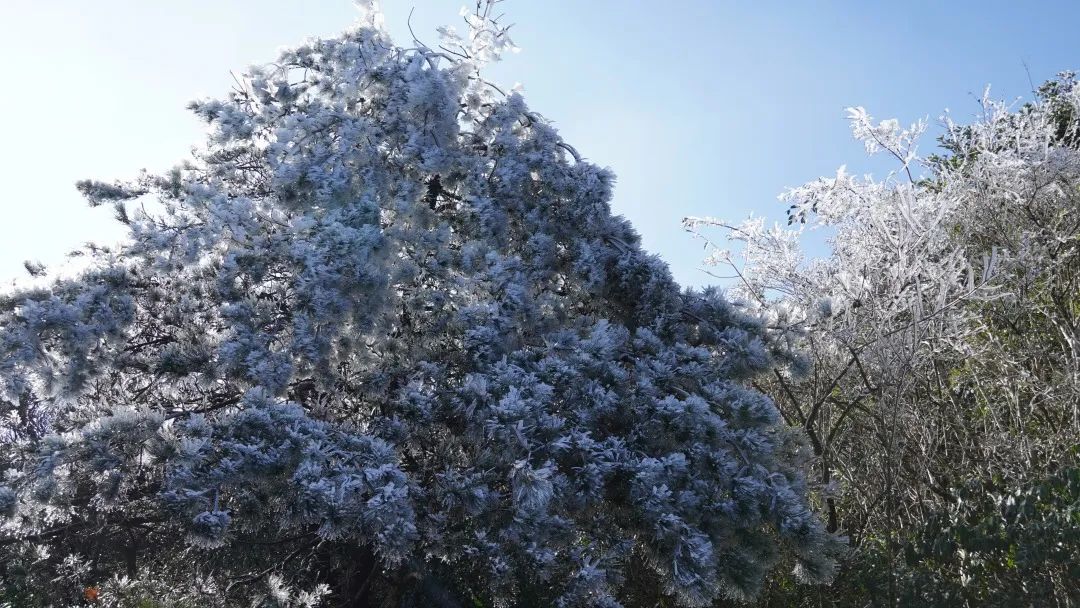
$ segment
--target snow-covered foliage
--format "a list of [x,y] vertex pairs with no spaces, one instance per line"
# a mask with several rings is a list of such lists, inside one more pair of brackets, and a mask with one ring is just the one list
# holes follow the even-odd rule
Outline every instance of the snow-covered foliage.
[[765,345],[763,323],[734,309],[715,292],[681,292],[662,261],[642,251],[633,228],[609,209],[614,175],[583,161],[518,94],[505,95],[478,75],[482,66],[513,46],[488,2],[467,15],[468,34],[445,31],[444,50],[394,47],[372,11],[340,38],[309,41],[248,74],[227,98],[196,101],[190,108],[210,125],[207,145],[171,172],[123,183],[81,182],[79,187],[92,204],[113,205],[131,240],[116,251],[93,250],[85,273],[3,296],[0,306],[0,459],[4,601],[20,605],[66,605],[82,598],[106,605],[135,605],[147,598],[170,605],[494,605],[581,606],[653,605],[663,596],[684,607],[753,596],[774,564],[792,559],[802,580],[819,581],[830,577],[836,543],[812,513],[802,472],[810,451],[800,433],[785,426],[771,400],[745,384],[785,351]]
[[[830,529],[844,531],[862,551],[886,553],[887,576],[868,585],[850,605],[895,605],[903,540],[917,537],[931,515],[957,506],[959,490],[973,483],[1019,488],[1037,486],[1061,467],[1075,465],[1080,436],[1080,226],[1076,210],[1080,197],[1080,87],[1069,73],[1043,86],[1034,101],[1018,108],[984,97],[982,114],[970,125],[943,116],[939,153],[922,157],[917,148],[925,120],[903,129],[896,120],[875,122],[862,107],[848,111],[853,133],[870,154],[887,154],[900,164],[884,180],[853,176],[842,166],[837,174],[788,191],[780,198],[789,204],[787,226],[768,226],[758,217],[736,225],[712,218],[686,218],[685,226],[710,245],[709,264],[733,271],[732,293],[742,309],[765,318],[768,344],[804,353],[803,366],[776,369],[756,385],[774,397],[787,421],[805,428],[817,457],[818,479]],[[807,257],[803,244],[807,229],[828,229],[832,253],[822,258]],[[1080,591],[1064,570],[1051,573],[1054,603]],[[998,582],[987,576],[977,597],[1014,597],[1019,588],[998,595],[991,591]],[[739,246],[734,253],[709,240],[714,227]],[[924,602],[931,591],[913,589]],[[939,571],[938,580],[959,574]]]

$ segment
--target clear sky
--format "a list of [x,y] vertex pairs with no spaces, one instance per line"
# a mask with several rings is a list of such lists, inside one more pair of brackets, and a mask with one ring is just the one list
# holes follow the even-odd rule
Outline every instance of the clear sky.
[[[634,221],[648,248],[666,258],[681,283],[699,285],[711,280],[697,269],[702,249],[679,228],[683,215],[712,215],[738,220],[751,212],[779,218],[784,214],[777,193],[846,165],[855,172],[867,171],[860,146],[850,138],[842,115],[845,106],[862,105],[878,118],[937,118],[947,106],[957,118],[974,115],[983,86],[991,84],[997,97],[1011,99],[1030,94],[1026,64],[1036,84],[1061,70],[1080,67],[1080,2],[927,1],[905,2],[730,2],[715,0],[509,0],[503,4],[521,52],[495,67],[492,77],[503,84],[523,83],[529,106],[554,121],[566,139],[593,162],[612,167],[619,177],[614,208]],[[5,58],[0,155],[0,284],[20,273],[25,258],[53,264],[84,241],[113,242],[121,233],[107,209],[89,210],[72,187],[76,179],[130,177],[142,168],[161,171],[183,157],[201,137],[201,127],[183,108],[188,99],[227,92],[231,71],[274,59],[277,49],[313,36],[331,36],[355,20],[350,0],[3,0],[0,4],[0,54]],[[383,0],[388,25],[399,44],[409,41],[405,18],[414,6],[413,30],[433,42],[435,25],[457,22],[461,0]]]

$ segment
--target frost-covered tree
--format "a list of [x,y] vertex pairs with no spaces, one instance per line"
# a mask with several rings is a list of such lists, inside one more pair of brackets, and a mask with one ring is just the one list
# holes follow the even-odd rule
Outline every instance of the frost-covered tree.
[[131,236],[120,248],[86,250],[87,270],[4,295],[0,303],[1,471],[0,600],[10,605],[213,606],[409,605],[706,606],[720,599],[753,597],[772,567],[784,560],[806,581],[829,578],[835,542],[811,512],[802,471],[809,451],[801,433],[784,425],[772,401],[745,382],[785,353],[764,343],[764,325],[732,307],[715,292],[681,292],[662,261],[642,251],[634,229],[610,211],[613,175],[582,160],[543,118],[481,78],[479,69],[512,45],[489,3],[479,3],[462,36],[446,28],[441,48],[393,46],[372,11],[340,38],[311,41],[250,72],[226,99],[198,101],[190,108],[210,125],[207,145],[171,172],[118,183],[82,182],[78,186],[93,205],[112,205]]
[[[754,384],[774,398],[788,422],[805,428],[815,454],[816,477],[829,530],[842,530],[857,548],[837,586],[853,594],[834,598],[841,605],[1019,605],[1073,605],[1080,600],[1080,541],[1074,532],[1080,501],[1077,460],[1080,437],[1080,156],[1080,88],[1070,73],[1041,87],[1032,103],[1017,107],[983,98],[983,113],[970,125],[943,118],[940,152],[922,157],[916,149],[925,120],[904,130],[895,119],[875,123],[861,107],[849,110],[852,131],[870,153],[885,153],[900,164],[885,180],[853,177],[844,170],[787,192],[788,226],[767,227],[759,217],[737,225],[709,218],[689,218],[685,224],[701,238],[712,238],[706,227],[718,227],[742,248],[734,254],[714,243],[709,262],[734,271],[733,293],[743,309],[766,318],[768,342],[804,353],[802,366],[775,369]],[[802,242],[807,227],[831,230],[831,254],[819,259],[805,255]]]

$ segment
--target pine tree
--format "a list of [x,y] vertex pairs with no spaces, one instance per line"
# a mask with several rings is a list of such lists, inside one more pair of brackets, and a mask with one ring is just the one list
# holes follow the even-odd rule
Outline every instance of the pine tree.
[[81,182],[78,186],[92,205],[113,204],[131,239],[116,250],[91,249],[87,271],[5,295],[0,303],[0,371],[4,413],[0,430],[3,601],[19,605],[69,604],[84,600],[106,605],[464,605],[652,606],[663,595],[687,607],[754,595],[770,569],[786,557],[806,581],[829,577],[835,543],[811,512],[802,472],[808,449],[800,434],[784,426],[773,403],[744,382],[786,353],[765,347],[762,322],[737,312],[716,291],[682,292],[661,260],[644,252],[631,225],[610,211],[614,175],[585,161],[517,94],[504,94],[478,71],[513,44],[487,4],[479,5],[463,38],[446,29],[443,49],[394,47],[371,12],[340,38],[311,41],[248,73],[227,99],[198,101],[190,108],[210,125],[206,145],[171,172],[119,183]]

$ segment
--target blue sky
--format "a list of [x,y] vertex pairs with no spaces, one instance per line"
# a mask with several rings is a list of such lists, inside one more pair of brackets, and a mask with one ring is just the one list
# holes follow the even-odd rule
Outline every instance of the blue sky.
[[[509,0],[503,4],[522,52],[492,69],[492,78],[505,84],[523,83],[530,107],[553,120],[566,139],[593,162],[612,167],[619,176],[614,207],[637,225],[647,247],[668,261],[680,282],[698,286],[711,280],[697,269],[703,251],[679,227],[683,215],[711,215],[736,220],[750,213],[782,218],[776,194],[847,164],[855,173],[875,169],[848,134],[842,109],[862,104],[877,118],[895,117],[906,123],[926,115],[935,120],[947,106],[958,119],[974,114],[984,85],[991,84],[996,97],[1011,99],[1030,94],[1026,63],[1036,84],[1063,69],[1080,67],[1080,2],[773,2],[565,0]],[[188,99],[225,93],[232,81],[228,71],[274,59],[276,49],[312,36],[331,36],[352,22],[356,15],[350,0],[6,0],[0,4],[0,52],[6,58],[0,107],[5,142],[0,148],[0,284],[19,274],[25,258],[54,263],[87,239],[108,243],[123,234],[105,209],[89,210],[72,188],[75,179],[128,177],[142,168],[161,170],[180,160],[201,137],[201,127],[183,108]],[[433,42],[435,25],[456,22],[461,0],[383,0],[387,23],[399,44],[407,41],[406,16],[414,6],[413,30]]]

